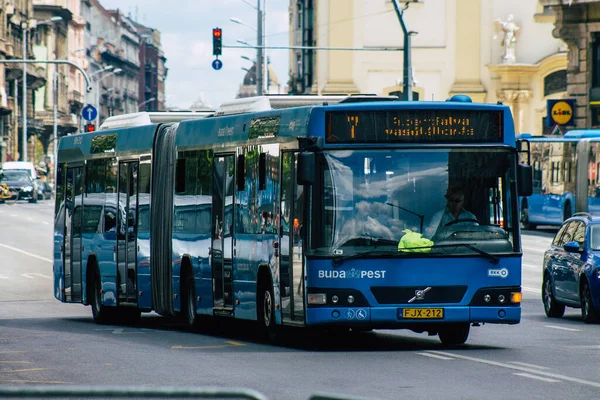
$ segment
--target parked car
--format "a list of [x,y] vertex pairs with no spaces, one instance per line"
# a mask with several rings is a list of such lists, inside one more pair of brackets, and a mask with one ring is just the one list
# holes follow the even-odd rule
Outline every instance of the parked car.
[[11,192],[11,199],[18,200],[26,199],[35,204],[38,200],[38,186],[36,180],[31,177],[28,171],[24,170],[2,170],[0,178],[0,182],[5,183]]
[[586,213],[576,213],[574,216],[564,221],[556,235],[549,249],[544,253],[542,296],[545,312],[548,317],[559,318],[563,316],[566,307],[580,308],[583,321],[588,323],[597,322],[600,316],[600,218]]

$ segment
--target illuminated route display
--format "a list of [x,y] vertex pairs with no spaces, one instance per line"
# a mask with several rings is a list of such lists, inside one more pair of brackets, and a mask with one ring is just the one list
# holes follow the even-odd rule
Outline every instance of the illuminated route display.
[[326,119],[326,142],[331,143],[464,143],[484,142],[499,143],[503,142],[502,125],[502,110],[474,110],[422,109],[420,110],[363,111],[341,112],[328,112]]

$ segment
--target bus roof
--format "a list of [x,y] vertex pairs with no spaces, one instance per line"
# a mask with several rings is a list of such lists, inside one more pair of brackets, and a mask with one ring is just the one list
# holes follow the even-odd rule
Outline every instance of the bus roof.
[[100,127],[99,130],[105,130],[130,127],[172,122],[178,122],[189,119],[193,119],[204,118],[215,113],[212,111],[195,111],[181,112],[159,111],[157,112],[141,112],[128,114],[124,114],[110,117],[105,120]]
[[517,139],[523,139],[539,141],[548,141],[575,140],[587,138],[600,138],[600,129],[575,129],[567,132],[562,136],[557,135],[541,136],[537,135],[533,135],[529,133],[524,133],[517,135]]

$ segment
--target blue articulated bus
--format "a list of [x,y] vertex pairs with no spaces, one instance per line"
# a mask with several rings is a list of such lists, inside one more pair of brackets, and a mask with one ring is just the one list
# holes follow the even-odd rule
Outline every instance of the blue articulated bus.
[[[559,226],[576,212],[585,212],[593,214],[600,214],[600,130],[594,129],[570,130],[563,136],[533,136],[529,134],[522,134],[518,136],[518,140],[526,140],[529,144],[530,163],[533,168],[533,190],[532,195],[520,199],[522,229],[534,229],[539,225],[548,225]],[[521,160],[525,162],[524,155]]]
[[[90,305],[95,320],[100,323],[139,319],[140,313],[152,311],[165,316],[179,316],[191,325],[202,324],[205,316],[254,320],[266,337],[272,337],[281,325],[330,329],[407,329],[439,336],[443,344],[465,343],[471,326],[483,323],[518,324],[521,316],[521,257],[518,199],[531,189],[531,168],[520,163],[511,113],[505,105],[473,104],[467,96],[456,96],[445,102],[404,102],[375,97],[319,98],[314,105],[285,107],[286,101],[297,102],[293,96],[270,100],[265,97],[242,99],[225,104],[213,114],[201,118],[128,126],[123,115],[99,131],[64,137],[59,146],[55,222],[54,289],[57,300]],[[442,227],[436,216],[447,207],[444,196],[449,187],[460,187],[465,207],[475,218],[454,220]]]

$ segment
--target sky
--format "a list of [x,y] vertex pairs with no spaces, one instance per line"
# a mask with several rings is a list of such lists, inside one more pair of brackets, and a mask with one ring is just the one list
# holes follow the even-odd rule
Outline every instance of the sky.
[[[256,6],[256,0],[184,0],[98,0],[107,9],[118,9],[124,14],[145,25],[159,30],[168,70],[166,85],[167,107],[187,108],[202,96],[212,107],[217,107],[223,102],[234,99],[246,73],[242,68],[251,68],[252,62],[240,58],[244,56],[252,59],[256,59],[256,49],[223,48],[223,54],[219,58],[223,63],[222,70],[216,71],[210,66],[215,58],[212,54],[212,29],[219,26],[222,30],[224,45],[240,45],[236,40],[244,40],[251,44],[256,44],[256,32],[257,12],[251,5]],[[289,46],[289,0],[264,0],[266,5],[267,46]],[[268,56],[282,87],[287,85],[289,71],[289,50],[269,50]],[[230,21],[233,16],[251,27],[240,25]]]

